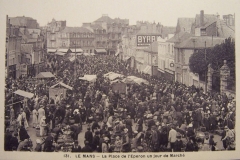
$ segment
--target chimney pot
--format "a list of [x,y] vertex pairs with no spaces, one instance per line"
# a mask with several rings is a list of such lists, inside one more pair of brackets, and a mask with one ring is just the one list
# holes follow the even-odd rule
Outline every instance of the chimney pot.
[[204,24],[204,10],[201,10],[200,13],[200,26],[201,28]]

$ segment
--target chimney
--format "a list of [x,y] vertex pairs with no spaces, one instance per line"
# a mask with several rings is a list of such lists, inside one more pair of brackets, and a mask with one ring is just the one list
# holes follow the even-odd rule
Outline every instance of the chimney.
[[201,28],[204,24],[204,10],[201,10],[200,13],[200,26]]

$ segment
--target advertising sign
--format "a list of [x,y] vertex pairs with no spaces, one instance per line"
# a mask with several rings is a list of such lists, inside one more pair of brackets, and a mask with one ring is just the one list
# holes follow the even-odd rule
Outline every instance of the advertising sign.
[[162,37],[159,35],[137,35],[137,46],[149,46],[152,42],[157,41],[158,37]]

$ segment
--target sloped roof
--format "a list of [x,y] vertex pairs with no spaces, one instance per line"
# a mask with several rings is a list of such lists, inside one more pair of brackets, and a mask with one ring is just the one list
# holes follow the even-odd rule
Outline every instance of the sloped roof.
[[[204,14],[204,24],[202,25],[211,24],[216,21],[218,20],[217,15],[209,14]],[[195,18],[195,27],[201,27],[200,24],[200,14],[197,14]]]
[[10,25],[11,24],[15,26],[28,26],[28,27],[32,26],[32,23],[36,23],[36,20],[30,17],[26,17],[22,16],[24,17],[9,17],[10,21]]
[[38,78],[49,78],[56,77],[50,72],[41,72],[35,77]]
[[51,88],[55,88],[56,86],[60,86],[59,85],[71,90],[74,88],[70,86],[69,86],[62,82],[60,82],[50,87]]
[[[192,25],[194,23],[195,19],[196,18],[178,18],[178,24],[177,24],[181,29],[181,31],[189,32],[190,34]],[[182,30],[183,29],[185,30]]]
[[113,23],[115,21],[113,19],[108,16],[103,16],[94,21],[97,22],[95,21],[100,21],[108,23]]
[[152,43],[151,43],[149,47],[146,49],[144,49],[144,51],[149,52],[158,52],[158,42],[156,41]]
[[174,34],[176,31],[176,27],[173,27],[163,26],[162,30],[162,34],[164,37],[168,35],[169,34]]
[[24,97],[31,98],[35,95],[32,93],[21,90],[18,90],[14,92],[16,94]]
[[91,28],[94,29],[103,29],[103,27],[101,25],[97,24],[91,24]]
[[197,49],[204,49],[205,47],[205,41],[206,43],[206,48],[213,47],[218,44],[220,44],[224,42],[225,38],[216,37],[208,36],[192,36],[180,43],[175,45],[176,48],[192,49],[196,48]]
[[85,32],[92,32],[92,31],[84,27],[65,27],[61,32],[65,33],[78,32],[82,33]]
[[226,24],[227,23],[222,20],[221,20],[219,21],[218,22],[218,35],[219,37],[228,38],[230,37],[235,38],[235,31],[234,27],[231,26],[231,27]]
[[167,42],[171,42],[176,43],[181,42],[185,40],[190,37],[191,37],[191,34],[187,32],[180,32],[176,34],[175,33],[174,37],[173,37],[168,40],[167,41]]

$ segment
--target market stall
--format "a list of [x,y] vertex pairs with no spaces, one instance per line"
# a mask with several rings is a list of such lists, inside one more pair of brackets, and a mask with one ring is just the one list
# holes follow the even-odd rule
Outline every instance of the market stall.
[[124,75],[112,72],[108,72],[110,73],[104,74],[105,79],[106,78],[107,78],[112,81],[118,78],[123,78],[124,76]]
[[128,83],[135,83],[139,84],[139,85],[143,83],[144,84],[148,85],[150,83],[146,80],[141,78],[139,78],[135,76],[130,76],[126,77],[123,81],[123,82]]
[[60,82],[54,85],[49,88],[49,98],[55,99],[55,97],[56,95],[60,97],[62,95],[64,99],[66,97],[66,93],[67,89],[71,90],[73,89],[72,87],[67,85],[62,82]]
[[84,75],[84,77],[79,77],[80,80],[83,80],[91,82],[95,82],[97,78],[97,75]]
[[41,79],[52,78],[56,77],[50,72],[41,72],[34,78]]
[[114,92],[123,93],[124,93],[125,95],[126,91],[127,84],[123,82],[120,80],[116,80],[111,82],[112,89]]
[[74,141],[72,137],[72,131],[71,131],[69,126],[64,127],[62,129],[62,133],[64,134],[60,134],[57,140],[57,143],[55,147],[55,151],[70,152],[71,152],[72,148],[73,144],[74,146]]

